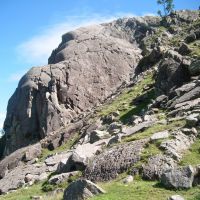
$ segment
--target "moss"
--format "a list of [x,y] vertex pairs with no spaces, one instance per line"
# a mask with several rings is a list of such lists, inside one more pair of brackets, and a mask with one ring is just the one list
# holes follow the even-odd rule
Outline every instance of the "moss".
[[[109,114],[118,110],[120,111],[120,114],[119,119],[124,122],[127,122],[131,115],[132,116],[134,114],[138,114],[142,111],[141,110],[145,108],[152,98],[154,98],[154,92],[152,89],[145,91],[145,89],[144,88],[149,86],[150,87],[154,84],[153,73],[154,72],[149,72],[144,78],[144,79],[132,87],[131,89],[127,89],[118,96],[115,100],[108,104],[103,106],[98,109],[97,114],[99,116],[104,116],[109,115]],[[146,100],[138,106],[133,105],[134,98],[135,99],[139,97],[143,95],[146,95]]]
[[40,157],[39,158],[39,162],[43,162],[49,155],[53,155],[57,153],[60,153],[64,151],[68,150],[72,147],[79,136],[79,134],[77,133],[75,134],[73,134],[66,142],[66,143],[58,147],[54,150],[50,151],[49,149],[45,148],[42,149],[42,153]]
[[192,144],[190,148],[184,155],[179,164],[183,166],[188,165],[196,165],[200,164],[200,139],[197,140]]

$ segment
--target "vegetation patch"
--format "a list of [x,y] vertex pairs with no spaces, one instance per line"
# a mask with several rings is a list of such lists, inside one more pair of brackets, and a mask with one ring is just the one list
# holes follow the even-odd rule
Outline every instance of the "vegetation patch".
[[191,146],[189,150],[185,153],[182,159],[179,164],[183,166],[190,165],[196,165],[200,164],[200,139],[197,139]]
[[49,149],[45,148],[42,149],[42,153],[40,157],[39,158],[39,162],[44,162],[45,159],[50,155],[54,155],[54,154],[63,152],[67,150],[71,149],[71,148],[74,144],[79,136],[79,135],[77,132],[75,135],[74,133],[71,137],[71,138],[68,139],[65,144],[62,145],[51,151]]
[[[99,107],[98,115],[100,116],[104,116],[109,115],[109,114],[118,110],[120,113],[119,119],[124,122],[126,122],[129,118],[131,116],[134,114],[139,114],[143,108],[144,109],[150,102],[150,100],[154,98],[154,90],[152,89],[152,85],[153,85],[155,80],[153,78],[153,72],[149,72],[144,78],[144,79],[139,82],[130,89],[127,89],[120,94],[113,102],[106,105],[100,108]],[[145,97],[145,101],[143,102],[139,105],[133,105],[134,100],[142,95],[146,95]],[[148,87],[151,87],[147,90],[144,89]]]
[[184,119],[180,120],[173,121],[167,124],[156,124],[145,130],[141,132],[139,132],[133,135],[123,139],[123,142],[128,142],[142,139],[147,138],[148,138],[155,133],[158,132],[166,130],[173,130],[178,128],[181,127],[185,126],[186,123]]
[[186,190],[178,191],[168,190],[158,186],[158,182],[154,181],[145,181],[137,179],[127,185],[123,184],[122,180],[118,180],[110,182],[104,183],[99,183],[98,185],[105,189],[107,193],[91,198],[91,200],[135,200],[133,199],[142,200],[155,200],[157,199],[162,200],[166,200],[169,196],[176,195],[180,195],[184,197],[185,199],[190,200],[199,200],[200,194],[199,196],[200,190],[200,186],[189,189],[191,190]]

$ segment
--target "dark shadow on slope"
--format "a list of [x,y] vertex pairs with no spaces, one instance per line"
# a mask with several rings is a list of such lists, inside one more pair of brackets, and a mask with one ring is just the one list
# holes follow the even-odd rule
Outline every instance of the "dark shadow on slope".
[[142,111],[147,109],[148,103],[149,105],[154,98],[155,100],[155,91],[153,87],[152,89],[151,89],[147,91],[143,94],[139,96],[130,103],[131,107],[132,106],[134,107],[126,113],[120,117],[120,121],[121,121],[125,124],[130,123],[131,118],[133,115],[137,115],[141,114]]

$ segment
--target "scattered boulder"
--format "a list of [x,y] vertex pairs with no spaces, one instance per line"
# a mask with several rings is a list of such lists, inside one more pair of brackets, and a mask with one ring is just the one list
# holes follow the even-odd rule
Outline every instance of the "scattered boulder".
[[121,138],[122,134],[116,134],[118,135],[114,136],[109,140],[108,145],[109,146],[114,145],[112,144],[120,143],[121,142]]
[[132,175],[130,175],[126,177],[123,181],[124,184],[127,184],[133,182],[134,179]]
[[41,144],[40,143],[30,146],[24,154],[23,159],[23,161],[27,162],[39,157],[41,155],[42,151]]
[[48,181],[49,184],[57,185],[64,182],[68,181],[70,177],[71,177],[75,176],[79,174],[79,171],[73,171],[75,172],[64,173],[57,175],[51,177]]
[[147,128],[153,125],[155,121],[146,121],[148,122],[143,122],[139,124],[132,127],[123,127],[122,129],[122,133],[125,133],[121,136],[123,137],[126,137],[134,134]]
[[155,140],[164,139],[169,137],[169,131],[167,130],[159,132],[153,134],[150,138],[151,141]]
[[175,168],[177,165],[177,164],[174,159],[166,155],[158,154],[159,155],[152,156],[149,158],[147,164],[145,164],[141,167],[143,168],[142,173],[143,178],[149,180],[159,180],[162,174],[167,170]]
[[174,195],[170,197],[169,196],[168,200],[184,200],[184,198],[182,196],[178,195]]
[[187,35],[185,39],[185,42],[188,43],[194,42],[196,39],[196,37],[195,33],[190,33],[192,34]]
[[101,188],[90,181],[89,180],[81,179],[71,183],[66,189],[64,192],[63,200],[84,200],[93,197],[94,195],[103,194],[106,192]]
[[157,92],[158,94],[162,94],[169,95],[169,94],[172,90],[173,89],[177,88],[183,85],[183,83],[189,81],[190,79],[189,70],[178,62],[171,58],[166,58],[168,59],[163,59],[160,63],[158,69],[158,74],[156,80],[156,86]]
[[169,156],[174,159],[179,161],[182,157],[182,154],[192,145],[196,138],[194,135],[186,135],[184,134],[179,130],[171,133],[171,134],[173,137],[173,139],[167,140],[162,142],[160,146],[165,152],[165,154]]
[[112,136],[107,132],[105,131],[95,130],[91,132],[90,135],[90,143],[92,144],[100,140],[109,138]]
[[194,61],[193,61],[189,67],[189,71],[191,75],[191,76],[195,76],[200,75],[200,60],[196,60]]
[[183,189],[187,189],[192,187],[193,179],[194,181],[195,169],[191,166],[190,165],[185,167],[172,169],[168,170],[162,174],[161,178],[161,182],[164,186],[168,188]]
[[190,115],[186,117],[186,123],[188,127],[193,127],[197,125],[198,119],[194,116],[196,115]]
[[190,53],[191,53],[192,50],[190,48],[186,43],[182,43],[178,51],[181,55],[186,55]]
[[107,181],[115,178],[119,175],[118,174],[122,173],[126,171],[132,166],[140,160],[140,155],[142,150],[145,145],[149,140],[147,139],[143,139],[145,140],[140,140],[118,145],[111,148],[107,149],[98,155],[94,157],[95,158],[91,161],[87,167],[84,172],[84,177],[88,179],[89,180],[96,182],[97,181]]

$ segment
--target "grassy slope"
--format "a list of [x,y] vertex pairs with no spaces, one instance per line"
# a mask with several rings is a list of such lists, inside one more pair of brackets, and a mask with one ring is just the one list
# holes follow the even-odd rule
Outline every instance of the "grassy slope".
[[[158,200],[166,200],[170,195],[177,194],[183,195],[187,200],[200,200],[200,187],[195,187],[189,190],[185,191],[177,191],[167,190],[163,188],[159,187],[158,182],[144,181],[140,179],[134,180],[135,181],[127,186],[123,184],[120,178],[117,179],[110,182],[104,183],[99,183],[100,186],[104,188],[107,192],[107,194],[102,195],[92,198],[94,200]],[[143,95],[145,91],[144,88],[154,83],[153,79],[153,75],[154,74],[150,73],[145,76],[145,79],[131,89],[125,91],[117,98],[111,103],[107,105],[102,107],[98,114],[101,115],[106,115],[116,110],[120,110],[119,120],[125,121],[129,119],[130,116],[134,114],[138,114],[148,103],[153,97],[152,93],[149,95],[147,95],[147,100],[138,109],[132,104],[133,100],[139,96]],[[49,199],[50,200],[62,200],[62,194],[54,196],[49,196],[41,189],[45,187],[45,183],[40,183],[32,186],[27,189],[24,188],[17,191],[4,196],[0,196],[0,200],[27,200],[31,199],[31,196],[39,195],[43,196],[45,200]],[[126,142],[145,138],[150,137],[153,133],[167,129],[172,130],[178,127],[184,126],[185,122],[183,119],[178,121],[174,121],[168,124],[157,124],[147,129],[132,136],[126,138],[121,142]],[[200,145],[200,140],[198,140],[185,155],[181,164],[185,165],[189,163],[192,164],[197,164],[200,159],[199,153]],[[157,154],[161,152],[157,145],[158,142],[147,145],[143,152],[141,156],[142,158],[141,162],[145,163],[149,156]],[[44,150],[40,160],[42,162],[47,155],[63,151],[70,148],[78,136],[78,134],[71,139],[71,140],[54,151]],[[163,119],[165,118],[165,114],[161,114]]]
[[[103,106],[98,109],[98,115],[100,116],[104,116],[109,115],[109,114],[118,110],[120,113],[119,119],[123,122],[126,122],[129,117],[135,114],[139,114],[142,109],[146,108],[146,107],[154,97],[154,90],[150,89],[150,90],[143,91],[145,90],[145,87],[150,86],[154,84],[153,73],[154,72],[149,72],[151,73],[146,74],[143,80],[141,81],[135,86],[130,89],[127,89],[120,94],[114,101],[108,104]],[[133,105],[133,99],[140,97],[140,96],[145,95],[146,95],[146,100],[142,103],[138,105],[137,106]]]
[[171,190],[167,190],[163,188],[159,187],[159,185],[157,182],[151,181],[135,180],[134,182],[128,185],[123,184],[121,181],[114,181],[106,183],[104,183],[98,184],[107,191],[107,193],[102,195],[97,196],[93,198],[90,199],[93,200],[167,200],[168,197],[172,195],[178,194],[183,196],[187,200],[200,200],[200,185],[199,187],[195,187],[189,190],[175,191]]

